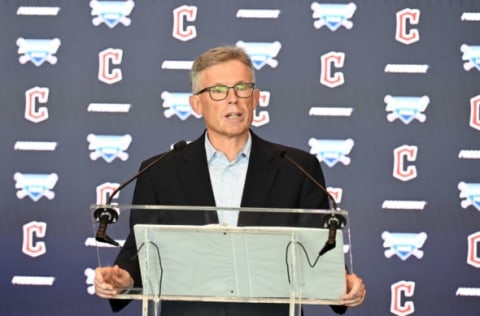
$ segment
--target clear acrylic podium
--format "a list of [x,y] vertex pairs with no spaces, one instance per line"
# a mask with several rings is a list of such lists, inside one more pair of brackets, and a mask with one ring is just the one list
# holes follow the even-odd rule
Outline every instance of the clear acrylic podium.
[[[290,305],[290,316],[296,315],[302,304],[315,304],[338,305],[340,297],[346,292],[344,240],[350,243],[348,229],[347,212],[342,210],[281,209],[275,208],[230,208],[220,207],[221,211],[296,213],[313,213],[328,219],[333,215],[342,217],[342,227],[338,227],[333,237],[335,242],[334,248],[320,255],[319,253],[328,240],[332,240],[332,231],[327,228],[316,228],[261,226],[232,227],[216,225],[193,226],[189,225],[171,225],[137,224],[134,228],[137,247],[137,254],[143,284],[142,288],[128,288],[115,299],[142,300],[142,315],[159,315],[160,300],[261,303],[285,303]],[[113,218],[109,217],[108,229],[104,231],[114,241],[122,245],[129,232],[129,212],[195,211],[202,212],[216,212],[216,207],[171,206],[159,205],[91,205],[93,232],[98,236],[100,223],[99,214],[102,210],[114,208],[115,214]],[[96,240],[92,237],[92,241],[96,246],[99,266],[111,266],[120,248]]]

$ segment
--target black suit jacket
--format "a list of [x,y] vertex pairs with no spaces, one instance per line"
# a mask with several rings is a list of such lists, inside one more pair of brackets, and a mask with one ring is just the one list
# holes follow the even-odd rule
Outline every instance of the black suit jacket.
[[[324,178],[318,159],[307,152],[265,141],[252,132],[252,145],[241,203],[242,207],[300,208],[315,209],[329,209],[329,198],[294,166],[281,155],[285,153],[295,160],[324,186]],[[201,137],[187,145],[184,149],[171,153],[137,179],[132,204],[175,205],[216,206],[207,164],[205,146],[205,132]],[[181,302],[163,301],[162,306],[162,316],[219,315],[252,315],[288,315],[288,305],[280,304],[249,304],[190,302]],[[138,223],[151,223],[175,225],[201,225],[218,223],[216,212],[199,212],[177,211],[148,212],[132,210],[130,217],[131,228]],[[321,218],[319,215],[274,213],[260,213],[244,212],[239,215],[238,226],[287,226],[320,227]],[[140,272],[137,260],[132,260],[136,252],[135,239],[131,231],[116,260],[116,264],[129,271],[135,282],[135,286],[141,286]],[[113,310],[120,310],[128,301],[111,300]],[[153,157],[142,163],[141,169],[157,157]],[[346,308],[334,306],[334,310],[343,313]]]

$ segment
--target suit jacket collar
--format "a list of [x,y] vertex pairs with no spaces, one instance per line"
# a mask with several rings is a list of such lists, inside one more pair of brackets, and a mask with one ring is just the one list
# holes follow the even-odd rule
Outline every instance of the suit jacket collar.
[[[251,131],[252,139],[252,145],[242,199],[241,207],[265,207],[270,190],[278,170],[272,162],[274,158],[280,154],[274,150],[274,145],[262,139]],[[206,206],[215,206],[215,201],[209,174],[205,148],[204,144],[205,140],[205,131],[199,138],[189,144],[185,149],[183,157],[185,162],[185,166],[180,172],[180,176],[184,185],[189,205]],[[238,226],[251,225],[255,225],[262,214],[249,212],[241,212],[239,218]],[[216,212],[205,212],[205,218],[207,223],[218,223]]]
[[[252,134],[252,146],[242,199],[241,207],[266,207],[268,198],[278,170],[278,168],[274,162],[275,158],[280,155],[275,150],[274,145],[262,139],[253,133]],[[239,226],[254,225],[258,223],[263,213],[244,212],[240,214],[238,224]]]

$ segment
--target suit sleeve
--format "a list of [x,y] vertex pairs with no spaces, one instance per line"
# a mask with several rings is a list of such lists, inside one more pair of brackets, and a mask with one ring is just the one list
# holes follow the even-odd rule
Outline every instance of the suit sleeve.
[[[130,212],[129,222],[129,232],[125,242],[117,256],[114,263],[120,267],[128,271],[134,282],[134,287],[142,287],[140,270],[137,252],[135,237],[133,231],[133,226],[139,222],[149,222],[148,217],[144,210],[136,210],[132,209]],[[132,205],[139,205],[154,204],[155,195],[149,182],[149,178],[146,174],[143,176],[138,178],[135,186]],[[113,311],[117,312],[121,310],[132,301],[131,300],[121,299],[111,299],[110,304]],[[141,164],[140,171],[149,162],[147,161]]]

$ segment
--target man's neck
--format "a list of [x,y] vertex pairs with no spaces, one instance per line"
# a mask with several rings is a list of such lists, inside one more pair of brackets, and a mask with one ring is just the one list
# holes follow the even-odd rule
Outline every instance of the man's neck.
[[215,133],[207,133],[207,137],[211,144],[217,151],[222,152],[226,156],[229,161],[233,161],[241,150],[242,150],[246,143],[249,135],[248,132],[241,135],[233,136],[235,137],[221,136],[217,137]]

